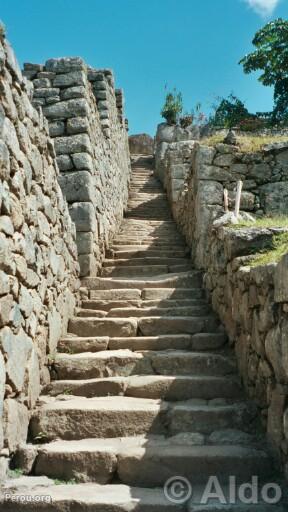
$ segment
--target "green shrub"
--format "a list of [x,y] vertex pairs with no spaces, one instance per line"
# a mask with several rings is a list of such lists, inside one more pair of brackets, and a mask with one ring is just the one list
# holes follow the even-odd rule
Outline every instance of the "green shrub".
[[181,92],[177,92],[175,88],[172,92],[167,93],[164,105],[161,111],[161,116],[166,119],[167,123],[172,125],[177,123],[180,115],[183,110],[183,103],[182,96]]

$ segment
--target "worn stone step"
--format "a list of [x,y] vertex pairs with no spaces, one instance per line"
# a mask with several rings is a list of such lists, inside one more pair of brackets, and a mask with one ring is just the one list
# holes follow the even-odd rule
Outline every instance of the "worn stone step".
[[122,288],[120,289],[116,289],[110,288],[112,289],[100,290],[102,289],[92,290],[90,292],[91,299],[96,300],[113,300],[111,301],[118,300],[141,300],[141,290],[135,289],[126,289]]
[[[168,266],[162,265],[148,265],[146,266],[136,266],[130,267],[132,266],[124,267],[125,266],[120,267],[116,266],[112,267],[106,267],[102,268],[101,275],[103,277],[107,277],[111,276],[120,277],[147,276],[147,277],[161,274],[165,274],[169,272]],[[184,269],[187,270],[187,268]]]
[[58,353],[54,361],[53,367],[58,379],[84,379],[104,377],[137,375],[168,375],[172,376],[179,375],[212,375],[217,376],[222,375],[227,375],[235,373],[236,367],[234,360],[230,357],[221,354],[202,352],[178,351],[174,350],[161,352],[137,352],[126,349],[120,349],[116,350],[100,351],[93,353],[78,353],[74,354]]
[[129,317],[146,317],[155,316],[159,317],[164,316],[179,316],[183,317],[188,316],[203,316],[208,314],[211,310],[210,306],[206,304],[193,305],[189,306],[175,306],[175,305],[170,308],[164,307],[161,305],[154,307],[135,307],[113,308],[108,312],[107,317],[122,317],[126,318]]
[[144,300],[140,299],[136,300],[131,300],[127,299],[121,300],[92,300],[90,299],[82,301],[82,307],[85,309],[109,311],[114,308],[132,308],[130,307],[139,308],[149,308],[153,307],[170,308],[180,307],[203,306],[207,306],[207,302],[201,299],[194,299],[166,299]]
[[101,337],[84,337],[70,336],[66,336],[59,340],[57,348],[58,352],[72,353],[89,352],[96,352],[103,351],[108,349],[109,341],[109,337],[105,336]]
[[257,475],[260,479],[269,478],[273,473],[271,461],[266,452],[249,447],[237,446],[198,446],[164,445],[159,444],[149,446],[149,442],[145,447],[129,447],[118,454],[117,474],[122,483],[146,487],[151,487],[164,485],[167,479],[179,474],[187,478],[190,482],[206,484],[211,475],[217,475],[220,481],[226,481],[232,473],[241,482],[249,481],[253,475]]
[[47,397],[41,408],[33,413],[30,423],[30,435],[32,440],[52,441],[57,439],[76,440],[86,438],[103,438],[136,436],[144,434],[168,434],[172,435],[184,432],[199,432],[209,435],[216,430],[231,429],[240,429],[248,430],[257,413],[254,408],[246,403],[225,404],[225,400],[221,398],[220,405],[214,405],[215,401],[195,400],[177,403],[160,400],[118,396],[107,396],[99,398],[67,397],[65,401]]
[[216,376],[170,376],[149,375],[145,376],[111,377],[74,380],[66,379],[53,381],[44,388],[43,392],[48,395],[55,396],[63,394],[70,394],[74,396],[83,396],[87,398],[101,396],[111,396],[118,395],[132,397],[159,399],[171,401],[181,401],[196,398],[208,400],[215,398],[222,398],[239,399],[243,394],[239,379],[234,377]]
[[69,333],[84,337],[107,336],[136,336],[137,332],[137,319],[111,318],[101,318],[87,317],[83,318],[79,317],[72,317],[69,322],[68,327]]
[[201,288],[183,288],[179,287],[175,288],[163,287],[164,288],[158,287],[160,288],[143,288],[141,295],[142,300],[151,300],[172,299],[176,300],[181,299],[200,299],[204,297],[204,290]]
[[123,249],[116,250],[110,249],[106,251],[106,257],[110,256],[118,259],[129,258],[129,259],[141,257],[158,257],[156,258],[176,257],[185,258],[188,254],[188,250],[169,250],[157,248],[158,249],[151,248],[134,249],[122,250]]
[[199,333],[192,335],[185,334],[171,335],[164,335],[141,337],[142,336],[134,337],[110,338],[109,343],[109,349],[114,350],[126,348],[132,350],[148,350],[153,351],[174,349],[175,350],[192,350],[203,351],[216,350],[224,346],[227,341],[227,336],[223,333]]
[[57,439],[76,440],[87,438],[99,438],[124,437],[146,434],[164,434],[167,430],[165,426],[165,417],[168,405],[158,400],[142,399],[118,396],[114,397],[105,396],[104,398],[97,398],[67,397],[66,401],[52,399],[43,404],[41,409],[35,411],[30,422],[30,434],[32,440],[42,439],[48,441]]
[[219,324],[218,319],[212,315],[208,316],[174,317],[156,317],[138,318],[138,334],[144,336],[149,336],[165,334],[194,334],[204,332],[210,332],[217,331]]
[[90,290],[105,290],[119,288],[117,289],[123,288],[127,289],[131,288],[135,288],[138,290],[142,290],[146,288],[200,288],[202,284],[202,273],[199,271],[192,271],[190,272],[185,272],[173,274],[157,276],[153,278],[133,279],[122,279],[110,278],[92,277],[84,278],[82,281],[83,286]]
[[237,429],[249,431],[258,414],[257,408],[252,404],[246,402],[231,404],[223,399],[218,400],[212,400],[207,403],[193,403],[193,400],[174,405],[169,409],[167,421],[170,434],[177,434],[183,432],[200,432],[204,434],[210,434],[214,431],[218,430],[233,429]]
[[[9,492],[9,486],[7,489],[8,498],[0,497],[0,512],[37,512],[41,509],[41,512],[130,512],[183,512],[183,505],[178,505],[168,501],[165,497],[162,489],[131,488],[131,487],[119,484],[113,485],[86,484],[68,485],[64,484],[60,485],[54,485],[53,481],[50,485],[27,485],[19,488],[18,494],[29,495],[29,500],[16,501],[13,495],[16,492]],[[39,497],[44,495],[48,495],[49,499],[43,500],[39,506]],[[13,489],[17,488],[17,482],[13,480]]]
[[[273,470],[270,459],[265,451],[247,446],[232,445],[228,446],[216,445],[204,445],[199,436],[198,446],[195,435],[195,446],[185,444],[185,434],[182,442],[180,436],[166,439],[162,436],[148,437],[97,439],[84,439],[80,441],[57,441],[38,447],[35,453],[33,474],[38,475],[45,475],[53,479],[70,480],[74,479],[78,482],[95,482],[101,484],[108,484],[117,476],[121,483],[146,487],[154,487],[164,485],[169,478],[179,474],[195,484],[206,484],[211,475],[217,475],[220,482],[225,482],[229,476],[233,473],[239,483],[249,481],[253,475],[257,475],[260,480],[268,479],[272,474]],[[31,445],[26,450],[27,454],[33,449]]]

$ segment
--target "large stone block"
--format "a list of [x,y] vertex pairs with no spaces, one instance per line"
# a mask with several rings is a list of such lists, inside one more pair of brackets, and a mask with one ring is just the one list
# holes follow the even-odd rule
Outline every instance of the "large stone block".
[[43,112],[45,116],[49,119],[67,119],[71,117],[80,116],[89,116],[89,107],[86,99],[80,98],[78,99],[71,99],[66,101],[62,101],[48,106],[43,107]]
[[55,150],[57,155],[78,153],[81,152],[86,152],[92,154],[92,148],[90,139],[87,134],[76,134],[78,135],[73,135],[65,137],[58,137],[54,139]]
[[27,363],[33,348],[33,342],[22,329],[20,331],[16,336],[9,327],[4,327],[0,332],[0,343],[1,349],[6,358],[6,372],[10,383],[16,392],[20,392],[23,388]]
[[260,203],[266,214],[274,213],[275,214],[288,214],[288,182],[276,182],[274,183],[269,183],[259,187]]
[[68,87],[82,85],[84,86],[86,83],[86,79],[85,74],[83,71],[79,70],[80,71],[72,71],[68,73],[61,74],[57,74],[53,81],[53,86],[56,87]]
[[0,352],[0,451],[3,446],[3,418],[4,398],[5,389],[6,375],[4,358],[2,354],[2,352]]
[[75,203],[69,207],[70,216],[75,223],[77,231],[82,231],[86,232],[89,231],[94,232],[97,228],[95,212],[92,202],[79,202]]
[[207,180],[205,181],[203,180],[198,183],[197,199],[199,203],[210,205],[223,205],[223,186],[216,181]]
[[84,61],[79,57],[73,57],[69,58],[65,57],[66,58],[48,59],[45,64],[45,70],[50,71],[58,73],[68,73],[72,71],[81,70],[86,70],[86,65]]
[[49,337],[48,339],[49,353],[54,354],[56,350],[58,342],[61,336],[62,329],[62,325],[61,316],[60,314],[54,306],[52,310],[48,314],[48,321]]
[[288,253],[282,257],[275,270],[274,277],[274,296],[275,302],[288,302]]
[[93,233],[89,232],[78,232],[76,238],[77,247],[78,251],[78,254],[88,254],[93,252]]
[[8,399],[4,401],[4,416],[3,414],[4,422],[4,446],[9,449],[10,452],[14,452],[20,445],[26,442],[29,420],[29,416],[28,411],[25,405],[21,403],[14,399]]
[[72,156],[73,163],[76,169],[85,169],[91,171],[92,173],[94,168],[93,164],[93,161],[91,155],[87,153],[74,153]]
[[89,126],[88,118],[84,117],[74,117],[76,118],[72,118],[68,119],[67,124],[67,132],[69,135],[72,134],[83,133],[88,132]]
[[59,176],[59,181],[62,191],[65,196],[67,201],[70,203],[82,201],[84,202],[89,201],[93,201],[94,194],[93,193],[94,189],[92,175],[87,171],[82,171],[73,172],[69,172],[68,174],[63,174]]

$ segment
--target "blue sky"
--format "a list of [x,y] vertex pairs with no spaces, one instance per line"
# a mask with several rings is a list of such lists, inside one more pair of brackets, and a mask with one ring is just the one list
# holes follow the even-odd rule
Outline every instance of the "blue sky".
[[266,111],[272,107],[272,91],[258,83],[256,74],[244,75],[238,62],[241,57],[252,49],[251,40],[256,30],[269,20],[278,17],[288,18],[288,0],[80,0],[1,0],[0,16],[7,28],[8,38],[13,46],[21,65],[25,62],[43,63],[49,57],[82,56],[91,66],[113,68],[118,86],[124,88],[126,100],[126,114],[129,120],[130,133],[146,132],[154,135],[157,124],[161,121],[160,112],[165,97],[165,84],[170,88],[176,87],[182,92],[185,106],[188,111],[198,102],[202,103],[203,110],[208,111],[217,96],[226,96],[232,91],[243,100],[251,111]]

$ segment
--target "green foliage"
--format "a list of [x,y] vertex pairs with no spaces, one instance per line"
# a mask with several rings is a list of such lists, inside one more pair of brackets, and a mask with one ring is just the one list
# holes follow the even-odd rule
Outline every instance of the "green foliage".
[[77,483],[75,479],[65,480],[58,479],[54,479],[54,484],[57,485],[75,485]]
[[284,232],[273,236],[271,244],[268,245],[266,250],[261,251],[249,259],[247,263],[250,266],[254,267],[262,265],[267,265],[271,263],[275,263],[279,262],[284,255],[288,253],[288,233]]
[[183,109],[183,105],[182,94],[175,89],[171,92],[167,93],[164,105],[161,111],[161,116],[170,124],[176,124]]
[[254,71],[262,71],[259,80],[264,86],[274,86],[274,107],[272,115],[272,120],[273,124],[281,122],[288,125],[288,22],[280,18],[267,24],[256,33],[252,42],[257,49],[240,60],[240,62],[243,66],[244,72],[248,74]]
[[227,98],[218,98],[218,104],[214,105],[214,115],[211,116],[209,122],[210,125],[223,128],[232,128],[238,125],[242,121],[251,117],[251,115],[241,100],[231,93]]

